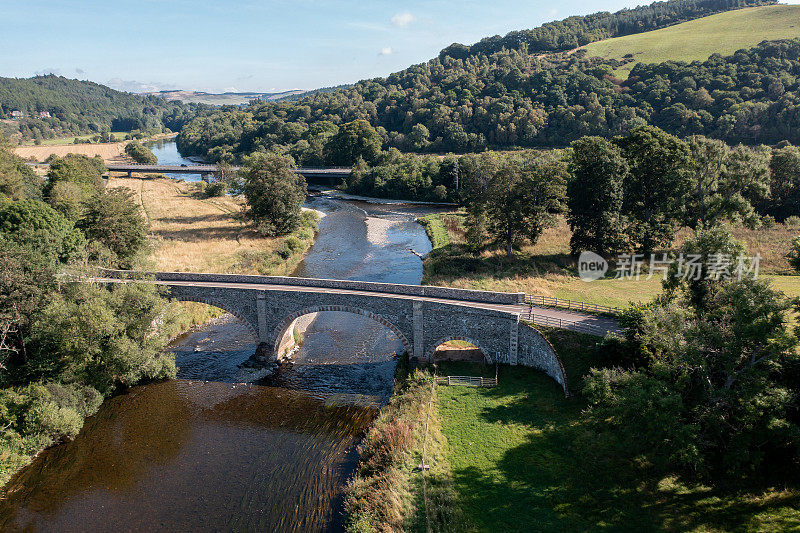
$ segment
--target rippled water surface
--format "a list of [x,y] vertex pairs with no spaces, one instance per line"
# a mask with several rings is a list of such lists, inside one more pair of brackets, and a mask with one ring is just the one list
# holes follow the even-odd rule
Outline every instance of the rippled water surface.
[[[228,314],[175,340],[172,346],[180,371],[177,380],[137,387],[104,403],[74,441],[48,449],[9,483],[7,498],[0,502],[0,530],[60,531],[204,530],[337,531],[342,529],[342,489],[357,463],[356,445],[381,405],[391,396],[395,366],[403,345],[388,329],[366,317],[342,312],[324,312],[302,320],[303,342],[291,365],[283,365],[273,377],[263,370],[241,367],[257,347],[248,330]],[[413,220],[431,209],[361,203],[318,197],[310,200],[307,205],[324,213],[318,239],[296,274],[300,276],[408,283],[419,283],[423,272],[419,255],[431,250],[423,229]],[[174,150],[168,143],[159,153]]]

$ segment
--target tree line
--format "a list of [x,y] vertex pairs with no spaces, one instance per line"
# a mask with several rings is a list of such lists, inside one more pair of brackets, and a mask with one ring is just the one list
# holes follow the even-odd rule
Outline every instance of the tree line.
[[[167,128],[176,132],[199,110],[206,108],[197,104],[185,105],[180,102],[169,102],[157,96],[144,96],[113,90],[97,83],[69,79],[60,76],[46,75],[26,79],[14,78],[0,78],[0,118],[11,119],[13,110],[23,113],[24,117],[18,120],[17,133],[24,139],[38,140],[77,134],[140,130],[148,132],[160,132]],[[48,112],[50,117],[40,118],[39,112]]]
[[501,50],[460,59],[444,56],[382,78],[361,81],[350,88],[314,94],[294,102],[257,102],[243,108],[226,107],[199,115],[184,126],[178,140],[182,153],[232,162],[256,150],[290,154],[300,164],[311,166],[328,163],[324,144],[335,128],[363,119],[375,129],[384,149],[393,148],[406,152],[463,153],[501,148],[562,147],[588,134],[608,137],[623,134],[640,125],[655,125],[676,136],[703,135],[734,144],[775,144],[784,140],[800,145],[800,99],[800,39],[765,42],[729,56],[714,55],[705,61],[637,64],[626,81],[612,76],[620,61],[586,57],[582,50],[572,54],[535,55],[526,50]]

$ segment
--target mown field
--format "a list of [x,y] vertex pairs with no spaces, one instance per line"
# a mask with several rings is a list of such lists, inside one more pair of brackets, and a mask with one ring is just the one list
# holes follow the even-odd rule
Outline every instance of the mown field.
[[243,199],[228,196],[208,198],[202,193],[202,183],[185,182],[166,178],[141,178],[111,177],[107,187],[124,187],[132,191],[149,221],[151,242],[153,247],[151,268],[158,270],[221,273],[263,274],[284,275],[292,272],[313,242],[315,228],[307,226],[288,236],[279,238],[267,238],[259,234],[242,217]]
[[[580,397],[565,399],[560,387],[547,376],[531,369],[500,367],[498,387],[491,389],[439,386],[437,391],[441,428],[447,440],[446,457],[451,467],[457,505],[471,531],[787,531],[800,529],[800,490],[766,487],[735,491],[684,482],[680,479],[654,477],[644,468],[622,463],[611,450],[587,441],[580,413],[586,404]],[[549,330],[545,332],[564,362],[573,392],[580,392],[581,377],[593,363],[594,338],[570,332]],[[438,374],[477,374],[488,370],[472,363],[442,363]]]
[[[569,241],[571,234],[568,224],[562,218],[553,228],[546,229],[536,245],[526,247],[509,260],[503,253],[488,252],[475,256],[465,251],[462,246],[464,241],[463,214],[452,213],[426,216],[422,221],[435,248],[424,261],[425,275],[422,283],[474,289],[517,292],[570,299],[601,305],[624,307],[630,303],[650,300],[661,291],[661,280],[658,274],[649,279],[645,270],[639,279],[614,279],[608,278],[586,283],[577,276],[574,260],[569,256]],[[734,236],[745,243],[750,254],[761,254],[760,271],[762,276],[771,280],[775,287],[790,296],[800,297],[800,276],[794,274],[787,260],[792,238],[800,234],[800,228],[789,228],[777,223],[776,227],[751,230],[740,227],[733,228]],[[677,236],[672,248],[679,247],[692,230],[682,229]]]
[[[620,59],[627,54],[632,54],[635,62],[654,63],[672,60],[683,61],[705,60],[713,53],[730,54],[739,49],[751,47],[765,40],[787,39],[800,36],[800,5],[774,5],[736,10],[710,16],[654,31],[599,41],[585,46],[588,55]],[[626,78],[634,62],[616,71],[619,77]]]

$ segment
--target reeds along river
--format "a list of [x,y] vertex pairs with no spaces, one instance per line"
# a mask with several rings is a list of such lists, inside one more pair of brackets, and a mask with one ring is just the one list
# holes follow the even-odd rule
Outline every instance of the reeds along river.
[[[305,331],[303,347],[295,356],[296,364],[266,379],[262,371],[238,367],[255,351],[254,338],[231,317],[224,317],[177,340],[172,346],[180,369],[178,380],[136,387],[105,402],[98,413],[90,418],[76,439],[45,451],[7,485],[7,496],[0,504],[0,531],[40,531],[245,530],[296,531],[336,531],[342,528],[342,490],[357,461],[356,445],[383,402],[391,395],[399,341],[387,330],[364,316],[328,312],[317,315]],[[324,213],[317,241],[297,273],[306,276],[416,283],[422,276],[421,262],[412,250],[424,254],[430,246],[422,228],[412,221],[430,209],[362,204],[317,197],[308,205]]]

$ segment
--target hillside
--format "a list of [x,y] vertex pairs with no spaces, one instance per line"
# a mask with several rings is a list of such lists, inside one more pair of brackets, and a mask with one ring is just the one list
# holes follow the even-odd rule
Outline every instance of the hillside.
[[800,36],[800,5],[776,5],[741,9],[717,14],[652,31],[594,42],[583,47],[588,55],[621,60],[628,54],[633,56],[634,61],[616,70],[618,77],[627,77],[635,63],[658,63],[666,61],[702,61],[715,53],[726,55],[743,48],[748,48],[766,40],[788,39]]
[[[28,78],[0,78],[0,119],[4,119],[4,129],[24,139],[46,139],[105,130],[118,131],[142,130],[147,131],[160,130],[165,126],[174,130],[179,129],[193,112],[179,102],[170,102],[155,96],[144,96],[114,90],[101,84],[51,75]],[[22,117],[15,116],[15,112],[22,113]]]

